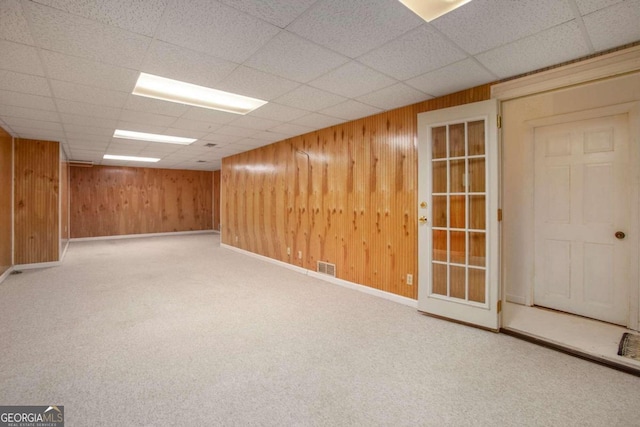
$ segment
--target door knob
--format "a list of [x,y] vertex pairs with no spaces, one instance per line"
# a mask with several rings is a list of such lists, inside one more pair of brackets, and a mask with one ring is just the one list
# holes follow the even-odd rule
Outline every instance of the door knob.
[[621,231],[617,231],[615,234],[615,236],[616,238],[621,240],[625,238],[626,236],[626,234],[625,233]]
[[427,223],[427,219],[426,216],[421,216],[420,218],[419,216],[418,222],[422,224]]

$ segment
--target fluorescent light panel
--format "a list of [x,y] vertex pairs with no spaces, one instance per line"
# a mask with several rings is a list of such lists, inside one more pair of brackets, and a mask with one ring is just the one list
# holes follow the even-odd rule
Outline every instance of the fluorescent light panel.
[[161,159],[157,158],[143,157],[131,156],[113,155],[105,154],[102,159],[109,160],[134,161],[143,162],[157,162]]
[[168,101],[244,115],[267,103],[266,101],[209,88],[145,73],[141,73],[132,94]]
[[188,145],[196,141],[197,139],[172,136],[157,134],[146,133],[131,131],[116,129],[113,136],[115,138],[119,138],[137,140],[154,142],[163,143],[168,143],[184,145]]
[[398,0],[403,4],[427,22],[434,20],[439,17],[444,15],[465,4],[470,2],[472,0]]

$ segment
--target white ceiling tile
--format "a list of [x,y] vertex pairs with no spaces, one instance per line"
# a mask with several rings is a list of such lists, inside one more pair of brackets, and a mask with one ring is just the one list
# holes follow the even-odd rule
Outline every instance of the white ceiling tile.
[[417,26],[421,25],[424,21],[399,2],[384,0],[320,0],[303,15],[289,26],[289,30],[307,39],[352,58],[359,56],[395,38]]
[[500,78],[504,78],[563,62],[589,53],[589,49],[584,40],[577,23],[572,21],[515,42],[475,56],[481,63]]
[[249,137],[259,132],[254,129],[250,129],[238,127],[227,125],[217,129],[215,133],[236,136],[245,137]]
[[244,64],[291,80],[304,83],[314,79],[327,72],[347,62],[348,58],[315,44],[287,31],[282,31],[271,40]]
[[471,58],[464,60],[430,72],[406,81],[405,83],[427,94],[434,96],[440,96],[448,94],[479,85],[497,80],[497,78]]
[[115,128],[111,129],[100,127],[89,126],[73,124],[69,124],[65,123],[64,126],[65,132],[72,132],[73,134],[80,133],[84,134],[101,136],[110,137],[113,135]]
[[7,70],[34,75],[45,76],[44,71],[39,57],[36,48],[8,41],[0,40],[0,57],[4,59],[0,63],[0,68]]
[[147,124],[136,122],[129,122],[120,120],[117,124],[117,129],[134,131],[139,132],[151,133],[160,134],[164,134],[167,127]]
[[64,125],[65,124],[96,127],[106,129],[110,129],[112,134],[115,129],[117,124],[117,120],[113,119],[109,119],[101,117],[91,117],[83,115],[79,115],[64,113],[60,113],[60,117]]
[[308,114],[308,111],[303,110],[290,107],[271,102],[255,110],[248,114],[249,117],[259,117],[284,122],[288,122],[304,115]]
[[56,111],[56,107],[52,98],[15,92],[11,91],[0,90],[0,104],[17,106],[27,108],[32,108],[50,111]]
[[56,120],[56,121],[39,120],[39,119],[27,117],[16,117],[6,116],[0,112],[3,121],[13,128],[24,128],[22,129],[32,128],[42,130],[53,130],[62,132],[63,128],[60,122]]
[[53,122],[59,122],[59,118],[57,112],[30,108],[26,108],[14,106],[6,105],[0,105],[0,116],[5,117],[9,117],[24,118],[28,119],[48,121]]
[[152,44],[142,67],[144,72],[203,86],[217,88],[218,83],[238,67],[237,63],[217,58],[205,53],[196,51],[161,41],[155,40]]
[[440,30],[455,43],[470,54],[476,54],[514,41],[568,21],[575,19],[568,2],[555,0],[518,1],[508,0],[474,0],[455,10],[431,22],[431,24]]
[[344,96],[351,98],[357,97],[373,91],[378,90],[396,83],[396,80],[355,61],[350,61],[344,65],[310,82],[308,85]]
[[170,126],[176,121],[176,117],[144,112],[140,111],[129,110],[123,109],[119,118],[122,121],[134,122],[138,123],[151,125],[156,126]]
[[267,141],[253,138],[244,138],[237,142],[235,145],[239,147],[252,148],[256,148],[264,146],[270,144]]
[[119,118],[121,109],[107,106],[96,105],[74,101],[58,99],[56,102],[59,112],[79,115],[115,120]]
[[220,124],[225,124],[235,120],[238,116],[237,114],[231,113],[210,109],[195,107],[190,107],[187,112],[180,117],[187,119],[193,120],[213,123]]
[[106,149],[109,143],[109,141],[100,142],[96,141],[79,140],[73,139],[67,139],[68,146],[73,148],[80,149],[94,149],[92,150]]
[[431,97],[419,91],[404,84],[400,83],[383,89],[357,98],[361,102],[386,110],[392,109],[412,104],[429,99],[432,98]]
[[59,141],[64,140],[65,136],[64,132],[60,130],[56,130],[40,129],[36,127],[29,126],[28,128],[12,127],[12,129],[16,137],[20,138],[29,139],[34,139],[52,141]]
[[42,77],[25,74],[4,70],[0,70],[0,90],[5,90],[43,96],[50,97],[51,95],[46,79]]
[[171,126],[174,128],[189,130],[194,130],[208,133],[214,131],[222,126],[221,124],[209,123],[211,122],[196,121],[183,118],[178,118]]
[[179,117],[183,115],[190,107],[184,104],[160,100],[136,95],[130,94],[127,98],[124,107],[125,109],[168,116]]
[[164,134],[169,135],[182,137],[199,139],[207,135],[207,132],[200,131],[196,130],[186,129],[181,129],[170,127],[165,130]]
[[227,5],[243,11],[262,20],[266,21],[283,29],[313,4],[317,0],[298,0],[294,1],[288,0],[272,0],[266,1],[244,0],[219,0]]
[[130,93],[133,89],[137,80],[139,72],[133,70],[105,64],[90,60],[48,51],[42,51],[41,53],[48,77],[58,80],[71,82],[84,85],[99,87],[105,89]]
[[243,136],[222,134],[215,132],[212,133],[208,134],[201,139],[203,141],[209,141],[217,144],[218,145],[225,145],[230,144],[236,142],[242,138]]
[[82,133],[78,133],[66,131],[66,136],[68,141],[83,141],[87,144],[92,143],[109,143],[113,137],[109,136],[109,137],[102,135],[94,135]]
[[348,99],[341,96],[308,86],[303,85],[280,97],[275,100],[278,103],[297,108],[309,111],[315,111],[329,107],[345,101]]
[[279,96],[292,90],[300,85],[299,83],[245,66],[241,66],[236,69],[216,86],[217,89],[265,100],[269,101]]
[[640,0],[627,0],[616,5],[593,13],[583,17],[586,28],[594,47],[597,51],[611,48],[640,40]]
[[99,0],[95,1],[77,0],[34,0],[38,3],[50,6],[72,14],[77,15],[109,25],[149,36],[153,36],[168,0],[148,0],[142,1],[120,0]]
[[214,1],[206,0],[176,0],[167,7],[163,21],[156,34],[156,38],[174,44],[209,54],[238,63],[242,63],[266,42],[278,33],[278,28],[238,10]]
[[45,6],[30,2],[22,3],[27,12],[27,18],[31,25],[33,36],[39,46],[45,49],[82,57],[115,65],[132,68],[139,68],[150,43],[151,39],[147,37],[76,16]]
[[428,25],[423,25],[376,49],[362,56],[358,60],[380,71],[401,80],[405,80],[463,59],[467,56],[438,32]]
[[287,139],[291,136],[290,135],[282,133],[277,132],[273,132],[269,130],[270,131],[263,131],[253,135],[253,138],[262,140],[270,142],[275,142]]
[[81,85],[63,81],[50,79],[51,90],[56,98],[98,105],[111,106],[109,107],[122,108],[129,94],[124,92],[108,90],[85,85]]
[[621,2],[624,0],[575,0],[575,1],[582,16],[613,5]]
[[295,136],[305,134],[311,132],[316,129],[312,128],[314,127],[303,126],[291,123],[284,123],[273,128],[269,131],[280,133],[291,136]]
[[266,130],[271,128],[282,123],[283,122],[264,118],[249,116],[245,115],[238,118],[229,124],[232,126],[241,127],[252,129],[261,130]]
[[29,28],[29,26],[24,16],[22,8],[19,0],[2,0],[0,3],[0,21],[3,25],[0,25],[0,38],[2,39],[30,45],[34,44]]
[[316,129],[324,128],[341,123],[345,122],[345,120],[340,118],[332,117],[322,114],[316,113],[312,113],[302,117],[295,120],[290,123],[294,124],[304,126]]
[[349,100],[345,102],[320,111],[322,113],[331,116],[347,120],[354,120],[381,112],[381,109],[352,100]]

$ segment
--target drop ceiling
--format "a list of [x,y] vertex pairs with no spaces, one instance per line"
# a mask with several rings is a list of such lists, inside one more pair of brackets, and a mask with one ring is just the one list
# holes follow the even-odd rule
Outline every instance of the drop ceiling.
[[[304,133],[555,64],[640,40],[640,0],[475,0],[427,24],[396,0],[92,0],[0,0],[0,125],[15,137],[60,141],[68,158],[106,165],[130,165],[134,163],[102,160],[104,154],[129,155],[162,158],[150,167],[204,170],[219,170],[222,158]],[[131,95],[140,71],[265,100],[269,103],[244,116]],[[195,144],[184,146],[112,138],[115,129],[197,138]]]

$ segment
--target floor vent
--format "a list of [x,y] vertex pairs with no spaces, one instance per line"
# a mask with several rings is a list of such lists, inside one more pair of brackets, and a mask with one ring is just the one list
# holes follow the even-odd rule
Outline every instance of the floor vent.
[[317,272],[328,275],[334,277],[336,277],[336,268],[334,264],[318,261],[317,266]]

